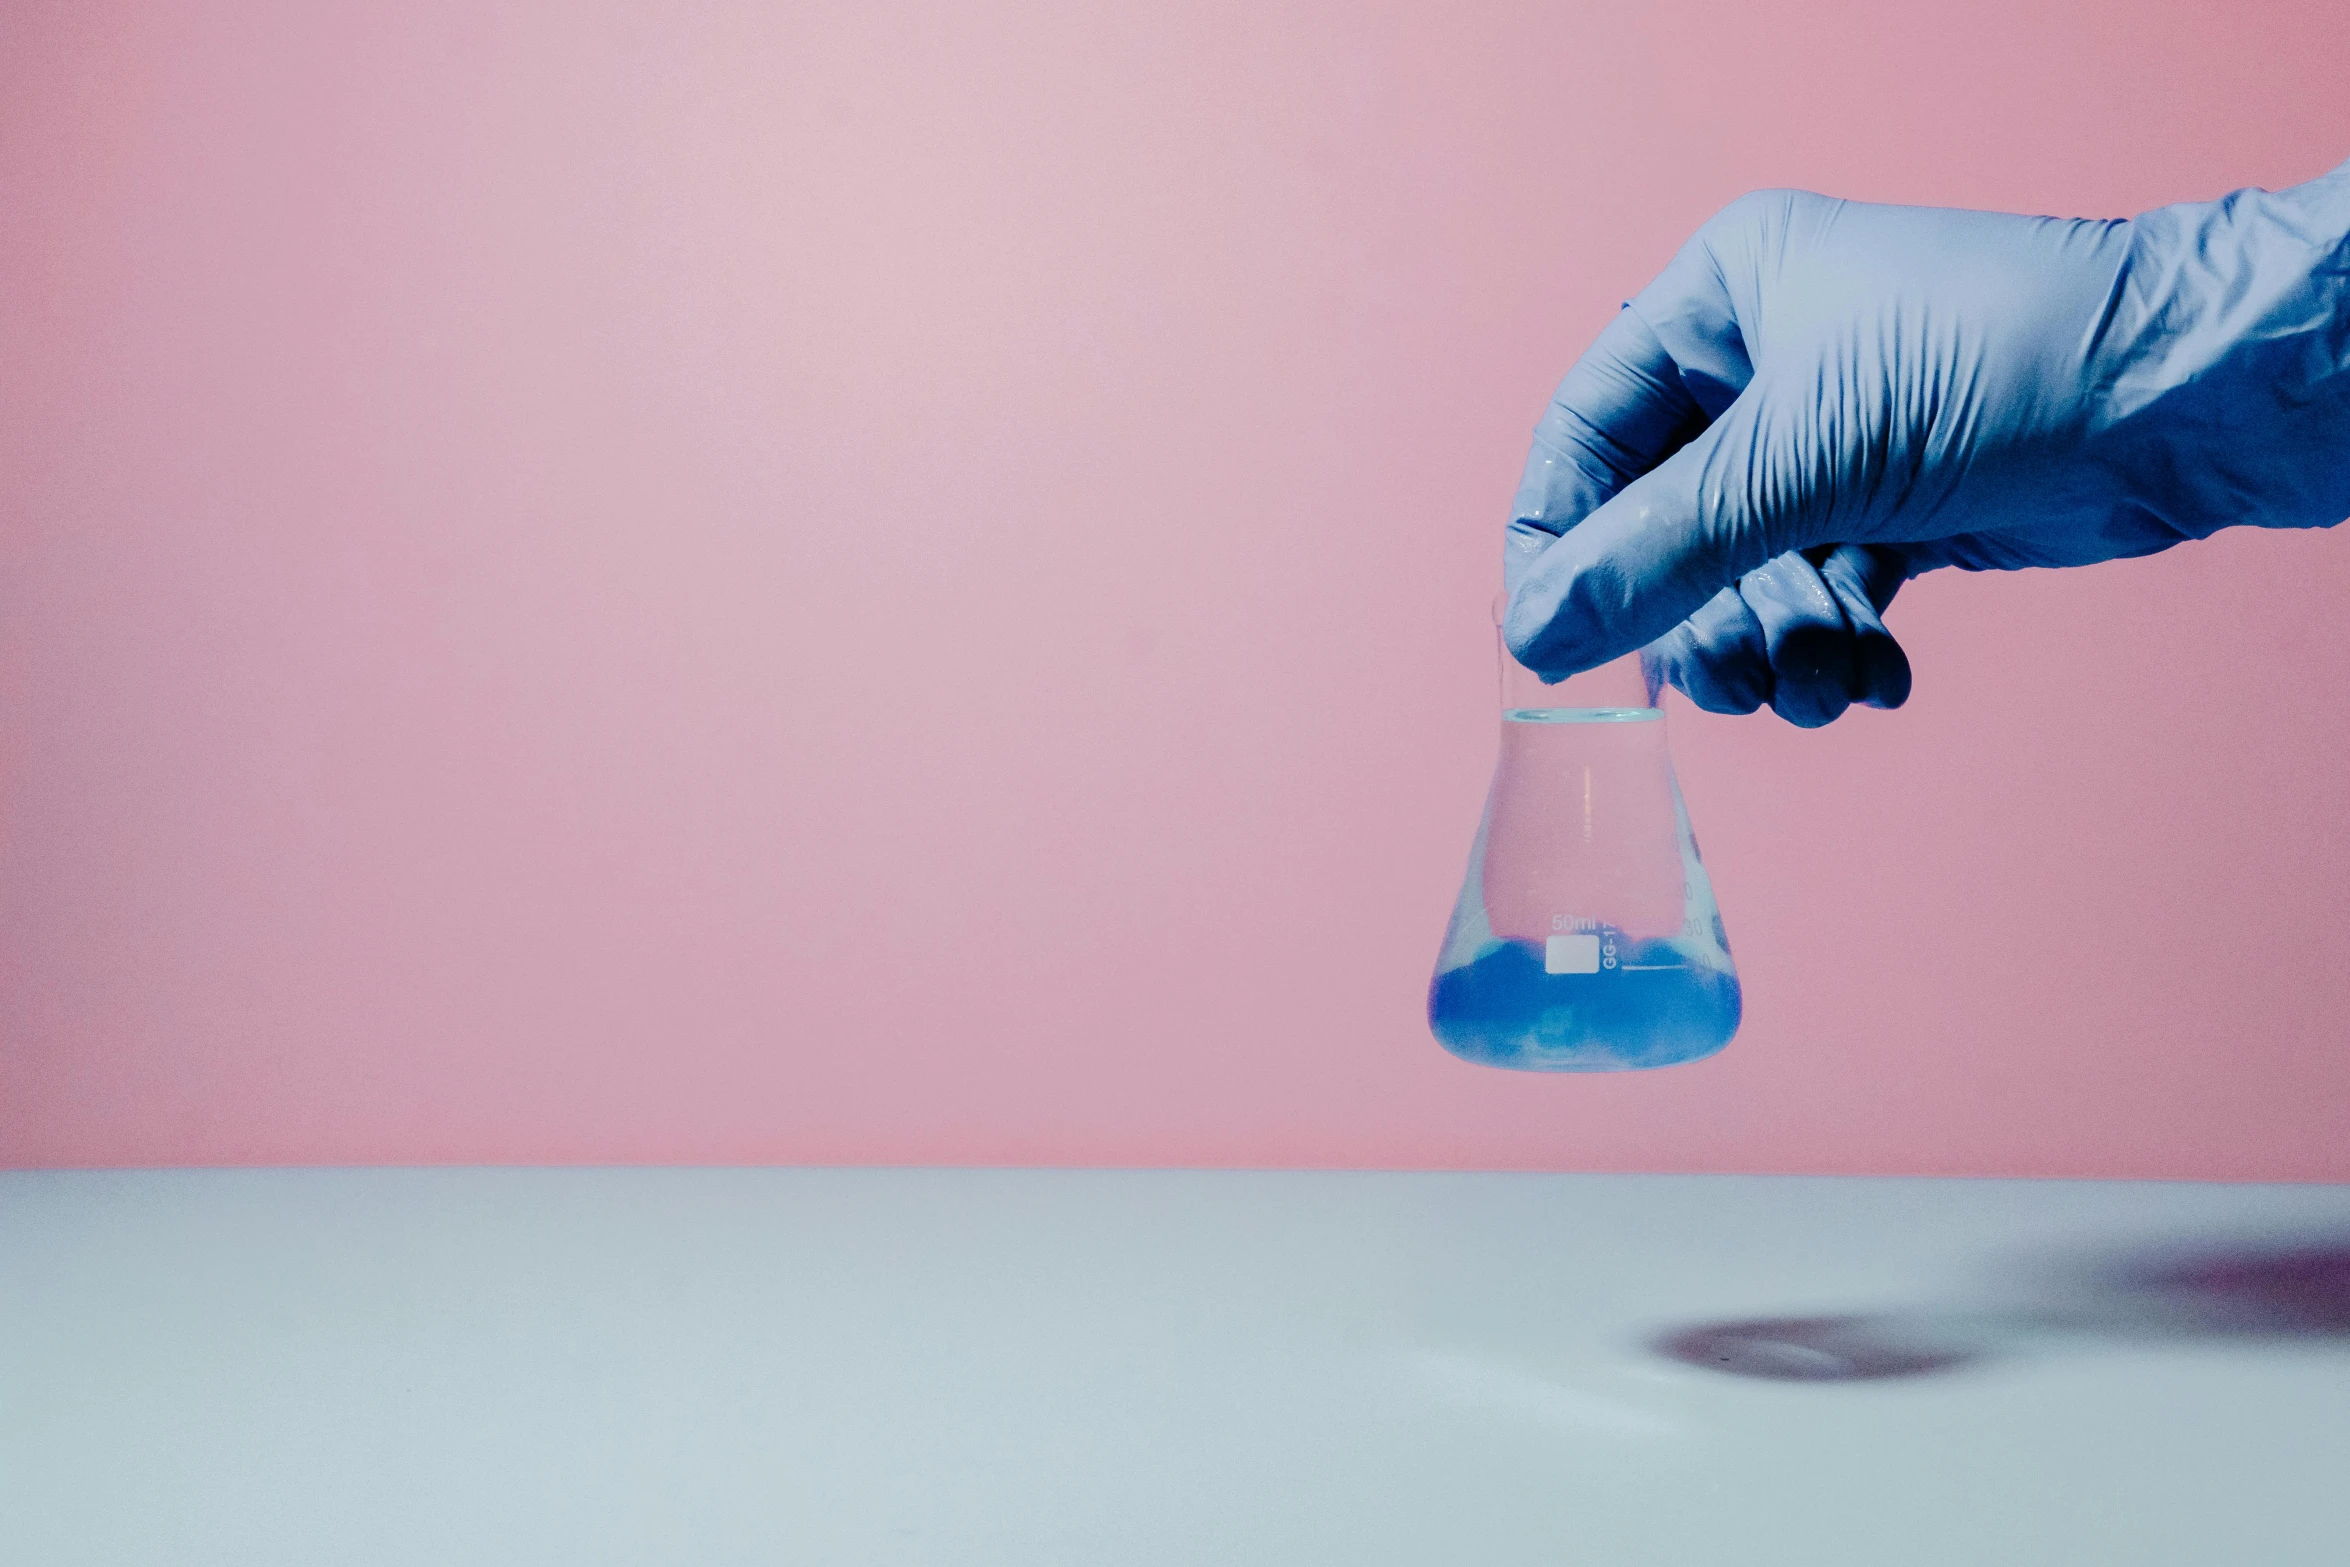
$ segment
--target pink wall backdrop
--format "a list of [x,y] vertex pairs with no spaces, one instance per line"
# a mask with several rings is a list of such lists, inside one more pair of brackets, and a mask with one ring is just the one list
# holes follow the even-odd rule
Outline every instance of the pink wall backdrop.
[[2340,0],[1363,5],[1327,0],[598,3],[454,0],[8,1],[0,38],[0,1162],[934,1162],[1974,1172],[2350,1179],[2350,534],[2232,537],[2110,570],[1921,582],[1894,612],[1920,672],[1913,705],[1818,732],[1676,712],[1672,740],[1748,989],[1747,1028],[1715,1062],[1647,1076],[1541,1080],[1455,1064],[1424,1035],[1421,996],[1494,753],[1485,606],[1526,433],[1571,355],[1702,217],[1745,188],[1786,183],[1861,197],[2097,215],[2313,176],[2350,154],[2350,10]]

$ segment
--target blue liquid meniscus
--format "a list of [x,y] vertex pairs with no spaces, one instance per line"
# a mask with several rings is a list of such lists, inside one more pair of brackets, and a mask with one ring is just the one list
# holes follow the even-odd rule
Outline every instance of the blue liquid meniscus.
[[1523,942],[1499,942],[1466,965],[1437,974],[1430,988],[1429,1019],[1435,1036],[1451,1053],[1480,1064],[1541,1070],[1637,1069],[1685,1063],[1713,1055],[1729,1042],[1741,1019],[1741,990],[1734,971],[1697,961],[1676,941],[1654,941],[1628,946],[1618,970],[1587,974],[1547,974],[1544,951]]

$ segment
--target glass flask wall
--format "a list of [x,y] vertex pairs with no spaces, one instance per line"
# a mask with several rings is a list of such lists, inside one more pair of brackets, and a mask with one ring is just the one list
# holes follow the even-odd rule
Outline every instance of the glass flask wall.
[[1496,771],[1429,994],[1430,1027],[1448,1051],[1479,1064],[1530,1070],[1585,1071],[1646,1068],[1699,1060],[1726,1046],[1741,1019],[1741,993],[1722,924],[1671,765],[1657,683],[1637,655],[1555,685],[1544,685],[1503,649],[1500,747]]

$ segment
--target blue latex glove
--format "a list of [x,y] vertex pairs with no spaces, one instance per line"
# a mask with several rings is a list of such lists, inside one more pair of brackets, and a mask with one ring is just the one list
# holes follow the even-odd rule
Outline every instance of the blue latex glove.
[[2159,209],[2128,221],[2069,220],[1860,204],[1784,190],[1745,196],[1708,223],[1570,371],[1539,426],[1508,534],[1506,641],[1522,662],[1553,680],[1649,644],[1668,678],[1703,708],[1745,713],[1766,702],[1798,725],[1826,724],[1854,701],[1895,707],[1909,694],[1910,666],[1880,618],[1902,581],[1929,569],[2076,565],[2152,553],[2232,524],[2321,527],[2350,517],[2350,164],[2302,187]]

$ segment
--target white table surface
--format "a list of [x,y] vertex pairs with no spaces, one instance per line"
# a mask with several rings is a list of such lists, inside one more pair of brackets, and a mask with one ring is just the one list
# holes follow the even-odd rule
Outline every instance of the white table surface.
[[0,1174],[0,1561],[29,1564],[539,1564],[1402,1564],[2177,1564],[2260,1567],[2350,1563],[2350,1188],[1758,1178],[888,1171],[443,1170]]

